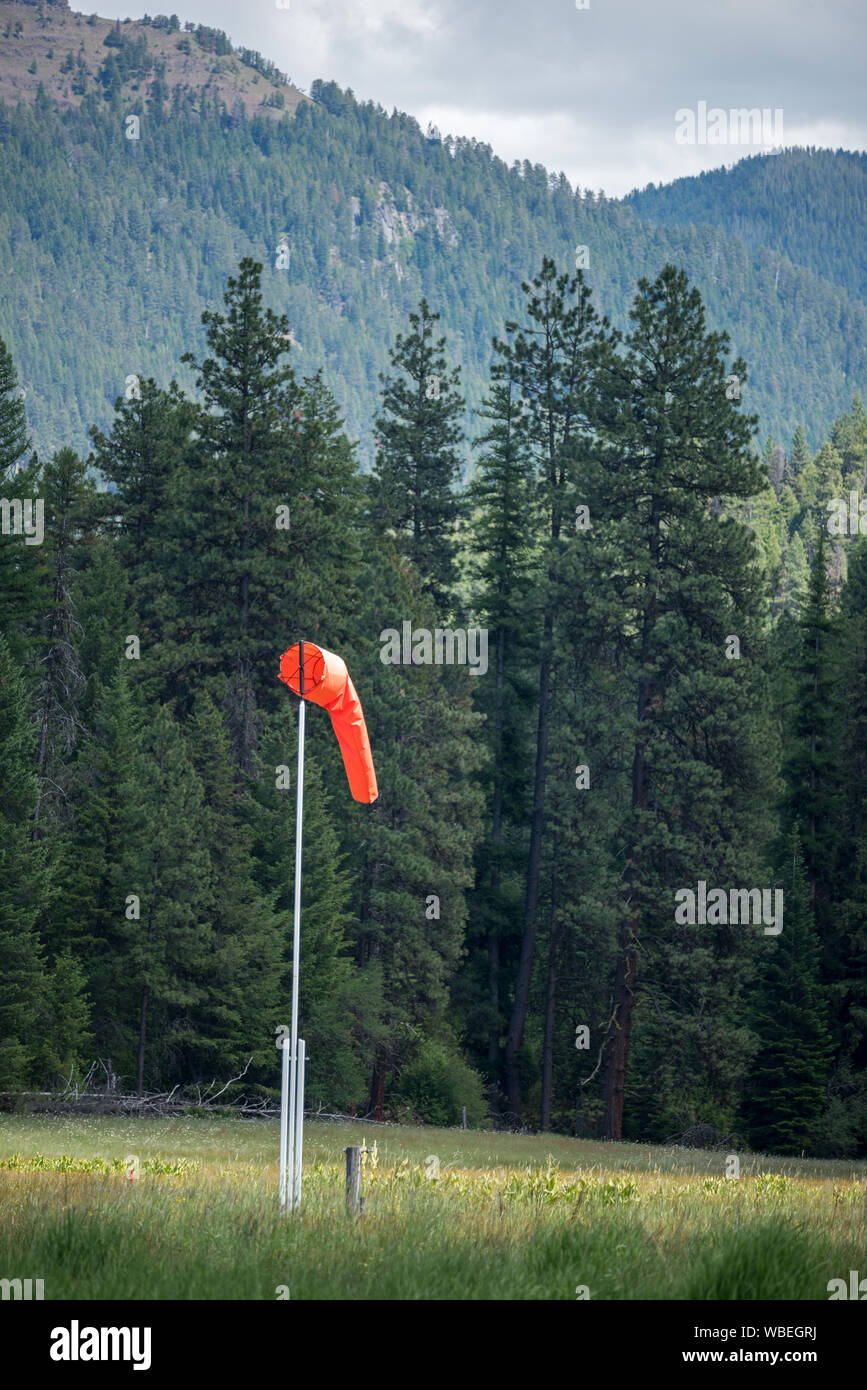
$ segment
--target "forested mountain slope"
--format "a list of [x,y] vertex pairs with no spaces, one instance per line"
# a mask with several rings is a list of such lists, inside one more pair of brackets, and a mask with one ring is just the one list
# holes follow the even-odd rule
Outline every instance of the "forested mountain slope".
[[751,248],[763,247],[845,289],[849,295],[862,301],[867,293],[867,246],[855,230],[867,222],[867,158],[863,153],[814,149],[792,149],[781,156],[771,154],[748,157],[729,168],[721,168],[665,185],[651,185],[624,200],[643,217],[663,226],[698,224],[714,225],[739,238]]
[[527,164],[509,168],[481,144],[427,137],[414,121],[317,81],[308,99],[258,54],[233,51],[225,34],[170,18],[115,25],[49,6],[4,5],[2,146],[0,420],[0,1090],[67,1085],[98,1060],[139,1094],[223,1078],[272,1095],[290,977],[297,708],[277,681],[278,655],[300,637],[344,656],[362,699],[381,792],[373,806],[351,802],[329,722],[313,710],[307,736],[300,1012],[310,1108],[447,1125],[459,1120],[656,1142],[702,1125],[727,1146],[854,1156],[867,1154],[867,618],[865,305],[844,249],[860,235],[859,160],[800,152],[745,163],[717,210],[717,185],[696,180],[612,203]]
[[[665,205],[665,189],[620,203],[577,190],[539,165],[507,165],[474,140],[429,140],[412,117],[358,102],[331,83],[316,82],[307,101],[262,57],[233,55],[225,35],[207,28],[173,29],[174,19],[114,26],[55,7],[3,4],[0,127],[0,259],[4,267],[0,328],[22,373],[34,442],[43,452],[66,442],[85,449],[90,424],[104,425],[130,374],[149,375],[166,384],[184,349],[201,342],[200,313],[218,295],[228,270],[247,254],[264,263],[267,301],[289,314],[299,372],[322,366],[366,462],[370,459],[377,378],[399,326],[423,292],[437,310],[465,383],[471,436],[490,361],[490,338],[519,309],[520,284],[549,253],[565,268],[574,265],[576,245],[589,248],[588,278],[598,305],[622,326],[638,276],[655,276],[667,260],[683,267],[704,296],[712,323],[727,330],[749,366],[748,404],[760,414],[762,436],[789,439],[800,422],[813,448],[867,380],[867,322],[860,274],[845,271],[843,249],[857,246],[861,203],[850,156],[793,152],[742,164],[746,223],[728,222],[707,203],[718,226],[701,225],[703,180],[680,181]],[[813,213],[821,208],[835,234],[799,237],[798,208],[807,181]],[[766,239],[753,232],[763,195],[774,213]]]

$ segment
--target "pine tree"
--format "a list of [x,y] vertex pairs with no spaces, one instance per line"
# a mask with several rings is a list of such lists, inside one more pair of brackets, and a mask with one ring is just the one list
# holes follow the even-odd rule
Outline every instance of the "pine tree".
[[134,1063],[139,1095],[146,1082],[179,1081],[192,1075],[187,1062],[202,1044],[194,1014],[206,1000],[214,939],[204,915],[213,895],[213,879],[207,844],[203,786],[190,761],[185,740],[165,705],[145,730],[120,792],[119,856],[111,884],[111,909],[117,921],[122,943],[114,958],[115,998],[110,1017],[101,1020],[118,1041],[124,1067]]
[[102,539],[90,548],[87,566],[77,575],[77,596],[78,616],[81,627],[78,646],[80,664],[87,681],[87,688],[81,700],[82,721],[87,728],[94,706],[99,700],[101,691],[114,681],[120,660],[128,678],[135,676],[135,665],[128,655],[127,636],[136,634],[140,625],[135,615],[127,572],[122,565],[114,542]]
[[306,636],[338,651],[348,640],[355,624],[360,598],[357,579],[361,563],[359,530],[362,490],[354,454],[333,396],[320,371],[303,379],[292,420],[291,491],[294,499],[291,510],[290,561],[286,578],[284,628],[289,614],[304,613]]
[[[428,1030],[446,1029],[449,986],[459,961],[467,917],[466,894],[473,882],[473,856],[480,829],[480,799],[475,774],[485,754],[478,740],[480,717],[471,711],[472,678],[465,668],[422,664],[405,667],[382,663],[378,646],[360,644],[354,660],[381,794],[369,811],[358,807],[348,829],[349,867],[357,873],[359,909],[353,932],[357,963],[370,979],[380,978],[385,1030],[377,1046],[368,1102],[375,1117],[382,1118],[390,1078]],[[421,596],[414,570],[398,559],[388,542],[370,542],[370,565],[362,583],[366,601],[358,631],[377,634],[400,625],[397,614],[431,630],[437,625],[431,601]]]
[[202,683],[213,683],[212,694],[227,716],[235,758],[249,774],[253,767],[262,711],[273,709],[279,695],[276,673],[281,650],[301,634],[291,629],[302,613],[333,642],[338,641],[357,603],[350,575],[356,548],[350,534],[357,505],[353,454],[340,429],[333,398],[316,375],[299,387],[291,367],[281,364],[289,334],[287,319],[262,308],[261,265],[244,259],[237,278],[229,278],[225,314],[205,314],[209,355],[196,369],[204,403],[194,419],[198,437],[174,483],[168,572],[175,614],[158,658],[181,713],[187,713]]
[[834,676],[836,683],[831,705],[840,724],[839,759],[835,772],[839,790],[832,824],[820,827],[823,835],[833,839],[835,872],[824,926],[823,965],[831,1007],[831,1026],[835,1053],[831,1079],[826,1142],[831,1151],[846,1155],[864,1152],[867,1143],[867,931],[867,688],[867,542],[862,537],[853,548],[848,581],[843,589],[839,618],[839,651]]
[[256,708],[264,690],[275,686],[275,634],[287,618],[281,594],[291,565],[290,530],[280,526],[280,511],[293,501],[285,456],[291,447],[291,420],[298,401],[293,369],[279,361],[286,351],[288,319],[262,307],[261,265],[248,258],[241,262],[237,278],[229,277],[224,313],[204,312],[209,356],[199,363],[188,353],[181,359],[194,367],[203,403],[194,420],[197,439],[176,482],[171,571],[178,611],[165,654],[170,690],[188,710],[203,681],[219,674],[223,681],[217,698],[227,697],[240,712],[235,750],[241,764],[249,768],[256,737]]
[[851,410],[836,420],[831,431],[831,443],[841,457],[844,487],[864,487],[867,470],[867,410],[859,393],[853,399]]
[[534,965],[550,731],[551,672],[554,653],[555,614],[565,595],[560,576],[561,534],[574,517],[575,488],[589,433],[591,367],[590,350],[600,339],[597,317],[581,272],[576,276],[558,275],[554,261],[544,257],[540,275],[522,286],[527,299],[527,326],[507,322],[507,331],[514,334],[515,378],[527,403],[527,435],[534,458],[540,518],[540,543],[544,548],[539,585],[538,711],[532,808],[524,903],[523,936],[505,1050],[505,1077],[509,1108],[515,1117],[521,1114],[521,1094],[519,1056],[525,1027]]
[[435,338],[435,326],[441,315],[431,312],[426,299],[421,299],[418,312],[409,314],[411,332],[405,336],[399,333],[389,355],[394,375],[379,374],[382,387],[380,411],[374,422],[379,437],[371,485],[371,511],[375,526],[395,532],[398,551],[412,560],[422,577],[424,591],[430,594],[443,617],[449,611],[456,579],[455,559],[456,527],[463,510],[457,490],[460,482],[459,446],[464,436],[459,423],[465,406],[459,392],[460,368],[447,366],[445,337]]
[[50,587],[50,601],[41,625],[38,659],[39,676],[36,696],[38,797],[34,815],[34,833],[46,834],[46,822],[55,823],[62,816],[70,756],[81,731],[80,704],[86,684],[78,651],[81,630],[74,593],[77,565],[81,563],[80,550],[95,519],[96,494],[83,463],[71,449],[61,449],[44,468],[42,482],[45,500],[47,529],[46,565]]
[[167,391],[160,390],[152,378],[130,384],[130,395],[116,399],[114,421],[108,435],[94,428],[91,432],[94,448],[93,461],[110,489],[105,501],[104,532],[116,542],[114,549],[124,569],[136,606],[136,633],[146,650],[161,641],[166,625],[176,612],[166,588],[171,575],[170,538],[174,503],[172,480],[184,459],[195,413],[173,381]]
[[515,965],[517,939],[514,924],[519,914],[526,846],[522,827],[525,820],[533,690],[532,645],[528,643],[527,597],[532,584],[536,530],[533,524],[532,463],[511,347],[495,342],[501,356],[493,365],[490,395],[480,413],[490,426],[476,442],[481,451],[467,496],[472,518],[472,542],[477,620],[488,628],[493,673],[480,687],[475,707],[486,715],[484,735],[491,756],[483,771],[487,831],[477,850],[477,865],[468,932],[468,959],[456,994],[469,1029],[484,1057],[488,1082],[492,1085],[499,1079],[502,1037],[506,1022],[504,988]]
[[17,374],[12,357],[4,341],[0,338],[0,475],[5,481],[6,475],[16,468],[29,448],[26,413],[23,399],[19,393]]
[[121,1038],[116,1026],[117,968],[125,948],[124,900],[117,898],[116,887],[129,819],[126,798],[134,788],[141,718],[130,693],[126,661],[115,662],[115,672],[105,686],[97,682],[89,725],[80,740],[68,790],[69,820],[54,840],[55,880],[63,889],[53,895],[50,913],[42,926],[47,946],[59,958],[68,952],[83,967],[92,1008],[94,1038],[98,1057],[117,1056]]
[[22,675],[11,658],[8,643],[0,633],[0,763],[4,771],[0,787],[0,883],[0,958],[4,964],[0,976],[0,1086],[7,1089],[35,1081],[34,1069],[39,1049],[46,978],[42,951],[36,932],[36,923],[47,884],[42,847],[32,844],[31,823],[36,801],[36,785],[32,739],[28,726],[26,694]]
[[784,914],[783,929],[776,937],[768,937],[763,947],[767,953],[757,993],[753,1025],[759,1039],[759,1050],[749,1078],[744,1108],[752,1145],[764,1152],[796,1154],[813,1149],[824,1105],[831,1049],[827,1023],[827,1007],[820,980],[819,943],[810,903],[810,895],[797,829],[788,838],[786,862],[783,872]]
[[[616,650],[592,601],[599,590],[598,577],[587,563],[588,532],[577,531],[562,555],[562,580],[573,597],[559,619],[552,673],[551,744],[546,801],[546,836],[540,875],[540,942],[531,998],[532,1054],[525,1062],[528,1089],[538,1107],[540,1128],[572,1129],[574,1112],[579,1132],[589,1133],[599,1105],[593,1089],[609,998],[605,983],[614,971],[619,887],[619,849],[629,790],[622,750],[630,744],[631,716]],[[576,1030],[584,1024],[590,1031],[586,1049],[576,1047]]]
[[841,817],[840,714],[835,693],[838,684],[839,626],[832,608],[827,571],[826,532],[821,528],[799,621],[802,648],[796,678],[796,701],[789,753],[785,768],[789,788],[784,803],[787,828],[799,823],[801,848],[809,884],[810,902],[823,938],[830,929],[833,915],[832,898]]
[[45,606],[46,584],[42,546],[11,528],[23,526],[25,520],[16,518],[16,508],[26,500],[36,506],[41,496],[39,466],[35,454],[25,465],[24,456],[29,446],[24,402],[20,396],[14,363],[4,342],[0,338],[0,524],[0,631],[5,634],[13,661],[22,666],[26,663],[36,640],[36,626]]
[[799,423],[794,432],[788,462],[788,480],[794,485],[798,484],[806,468],[811,462],[811,457],[803,427]]
[[[588,496],[595,536],[585,555],[598,572],[592,588],[600,590],[599,616],[616,639],[633,692],[632,781],[629,811],[623,827],[621,909],[618,955],[603,1057],[604,1137],[621,1138],[632,1017],[641,984],[637,978],[639,939],[644,942],[645,977],[666,981],[668,996],[662,1028],[668,1061],[682,1039],[681,1077],[711,1079],[714,1047],[727,1036],[747,969],[745,935],[719,931],[707,942],[692,929],[673,929],[673,897],[676,887],[696,882],[755,881],[766,814],[771,746],[756,655],[760,650],[758,623],[762,596],[750,532],[725,510],[760,490],[762,476],[750,442],[755,423],[727,393],[726,336],[706,331],[702,301],[683,273],[668,265],[653,284],[640,280],[624,357],[607,349],[600,372],[599,457],[593,461]],[[714,1072],[720,1105],[731,1107],[738,1058],[727,1048],[732,1067]],[[746,365],[739,359],[729,369],[744,382]],[[739,642],[739,657],[728,651],[732,635]]]
[[854,861],[840,887],[840,903],[831,959],[832,968],[828,990],[835,1055],[829,1087],[830,1102],[825,1122],[825,1148],[842,1156],[861,1155],[867,1150],[867,837],[862,828],[862,837],[855,849]]
[[233,763],[226,728],[207,690],[199,694],[187,731],[192,763],[204,791],[204,841],[210,860],[211,893],[198,904],[209,929],[209,953],[201,1002],[192,1010],[193,1038],[186,1062],[199,1075],[219,1073],[220,1068],[238,1071],[252,1061],[257,1075],[273,1063],[273,1027],[280,998],[283,921],[274,908],[273,896],[259,887],[252,851],[251,806],[249,792]]
[[764,448],[762,458],[768,473],[769,480],[775,495],[778,499],[786,477],[786,461],[783,449],[775,442],[773,438],[769,437]]
[[49,1083],[61,1082],[68,1083],[71,1077],[82,1077],[82,1067],[89,1055],[93,1037],[90,1027],[91,1010],[84,965],[68,950],[64,950],[46,970],[45,992],[40,1009],[42,1028],[37,1057],[38,1073]]

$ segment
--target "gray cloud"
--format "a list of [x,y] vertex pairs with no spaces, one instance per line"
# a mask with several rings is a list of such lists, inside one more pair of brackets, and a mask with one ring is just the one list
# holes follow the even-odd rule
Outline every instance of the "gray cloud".
[[[226,30],[235,43],[259,49],[306,89],[317,76],[334,80],[360,97],[408,111],[425,124],[432,119],[444,133],[481,138],[507,161],[526,158],[567,174],[572,182],[614,194],[736,160],[757,147],[681,146],[674,141],[675,111],[696,106],[782,108],[785,143],[864,149],[867,141],[862,64],[864,29],[862,0],[722,0],[711,4],[685,0],[592,0],[588,10],[577,10],[573,0],[361,0],[288,0],[289,9],[278,8],[277,0],[211,0],[179,15]],[[129,9],[109,0],[99,13],[124,18]]]

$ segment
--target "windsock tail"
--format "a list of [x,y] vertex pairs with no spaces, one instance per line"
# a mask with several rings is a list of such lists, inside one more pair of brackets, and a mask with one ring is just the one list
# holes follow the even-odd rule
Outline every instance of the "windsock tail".
[[[309,642],[304,642],[304,699],[322,706],[328,711],[341,752],[352,796],[357,801],[369,804],[378,798],[378,786],[362,706],[345,664],[340,657]],[[297,696],[301,694],[300,644],[295,644],[282,655],[279,676]]]

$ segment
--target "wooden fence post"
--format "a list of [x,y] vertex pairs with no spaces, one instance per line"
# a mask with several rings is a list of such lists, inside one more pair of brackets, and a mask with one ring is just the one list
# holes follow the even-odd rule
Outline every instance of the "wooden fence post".
[[361,1209],[360,1201],[361,1181],[361,1148],[357,1146],[350,1146],[345,1149],[346,1159],[346,1207],[348,1212],[355,1214]]

